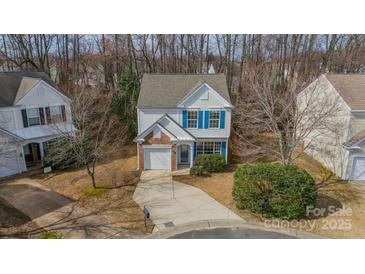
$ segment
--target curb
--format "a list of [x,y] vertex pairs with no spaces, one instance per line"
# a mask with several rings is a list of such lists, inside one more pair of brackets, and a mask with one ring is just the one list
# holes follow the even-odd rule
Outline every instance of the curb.
[[325,237],[304,231],[300,231],[296,229],[289,228],[285,230],[273,228],[266,228],[261,224],[238,220],[205,220],[203,221],[193,222],[180,225],[173,228],[167,229],[160,231],[155,232],[144,239],[166,239],[176,235],[180,234],[194,230],[209,229],[222,228],[244,228],[255,229],[270,232],[274,232],[298,238],[299,239],[327,239]]

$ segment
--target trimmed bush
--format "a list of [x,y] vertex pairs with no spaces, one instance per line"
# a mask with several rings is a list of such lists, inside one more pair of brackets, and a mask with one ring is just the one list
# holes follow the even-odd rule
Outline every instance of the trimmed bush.
[[293,165],[268,164],[264,163],[258,163],[256,164],[246,164],[239,167],[236,171],[234,177],[234,182],[232,194],[238,208],[243,209],[247,209],[256,213],[261,213],[266,217],[276,217],[284,219],[292,219],[304,216],[306,212],[306,207],[315,205],[316,199],[316,187],[314,179],[305,171]]
[[194,165],[190,170],[190,175],[202,176],[207,174],[208,173],[203,167],[203,166]]
[[223,155],[217,154],[200,154],[196,157],[194,166],[201,166],[205,171],[210,172],[219,172],[223,170],[225,163],[225,159]]

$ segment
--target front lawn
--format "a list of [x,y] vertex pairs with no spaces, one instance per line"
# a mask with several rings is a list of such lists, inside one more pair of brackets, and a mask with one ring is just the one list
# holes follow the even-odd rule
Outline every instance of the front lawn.
[[337,182],[326,169],[308,156],[305,155],[297,160],[297,165],[306,170],[315,178],[318,186],[318,191],[317,208],[343,208],[338,211],[331,214],[325,214],[321,217],[303,220],[294,220],[290,222],[281,222],[277,220],[263,218],[260,214],[254,214],[246,210],[241,210],[236,208],[232,195],[233,178],[235,167],[231,167],[232,170],[219,173],[213,173],[209,176],[205,177],[191,176],[189,175],[175,176],[174,180],[200,188],[219,202],[229,208],[244,219],[254,222],[258,222],[268,226],[272,226],[276,228],[287,228],[288,226],[332,238],[365,238],[365,220],[364,216],[365,210],[365,187],[358,183]]
[[139,234],[150,233],[154,226],[152,221],[148,221],[147,229],[145,228],[143,212],[133,198],[134,191],[139,180],[139,172],[137,171],[136,148],[135,144],[130,146],[125,146],[97,165],[96,177],[97,189],[92,188],[89,177],[84,169],[78,169],[58,171],[33,177],[37,182],[50,189],[74,200],[82,207],[95,210],[98,214],[107,219],[113,225],[130,230]]

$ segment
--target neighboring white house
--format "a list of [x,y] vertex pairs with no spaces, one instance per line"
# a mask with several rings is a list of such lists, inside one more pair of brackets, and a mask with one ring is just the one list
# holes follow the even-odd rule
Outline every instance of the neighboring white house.
[[56,87],[49,77],[45,73],[37,72],[0,72],[0,177],[8,176],[26,171],[32,168],[41,168],[48,141],[59,136],[61,132],[70,132],[74,131],[71,118],[70,99],[61,93]]
[[176,170],[180,164],[192,167],[195,156],[199,154],[222,154],[227,161],[228,143],[230,133],[232,104],[231,104],[224,74],[145,74],[142,80],[141,89],[137,106],[138,124],[138,136],[133,140],[137,143],[138,151],[138,163],[140,169],[157,169]]
[[[365,180],[365,75],[355,74],[324,74],[317,79],[299,94],[297,100],[299,108],[304,108],[308,101],[309,95],[315,95],[311,101],[315,100],[321,110],[332,107],[332,104],[321,103],[325,100],[328,101],[336,102],[336,111],[333,117],[328,120],[327,124],[316,129],[308,136],[304,142],[304,147],[308,147],[305,151],[341,178],[347,180]],[[311,114],[314,118],[316,116]]]

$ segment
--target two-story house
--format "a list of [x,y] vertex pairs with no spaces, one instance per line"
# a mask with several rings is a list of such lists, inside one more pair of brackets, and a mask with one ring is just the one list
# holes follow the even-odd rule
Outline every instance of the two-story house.
[[304,109],[308,103],[313,104],[318,104],[317,112],[313,113],[308,113],[311,119],[315,119],[328,110],[329,116],[325,125],[321,124],[316,128],[314,128],[304,141],[304,147],[307,147],[306,152],[341,178],[347,180],[365,180],[365,75],[357,74],[323,74],[300,93],[298,95],[297,100],[299,109]]
[[138,151],[138,160],[139,168],[143,170],[163,169],[175,171],[180,166],[192,167],[195,156],[199,154],[211,154],[215,153],[223,155],[227,161],[228,142],[230,134],[231,116],[232,108],[224,74],[145,74],[142,80],[141,89],[137,105],[138,127],[138,136],[133,140],[137,143]]
[[74,131],[71,116],[70,99],[60,92],[51,80],[45,73],[37,72],[0,72],[0,177],[8,176],[14,174],[26,171],[33,167],[41,167],[45,152],[47,149],[47,142],[58,137],[66,131],[70,132]]

